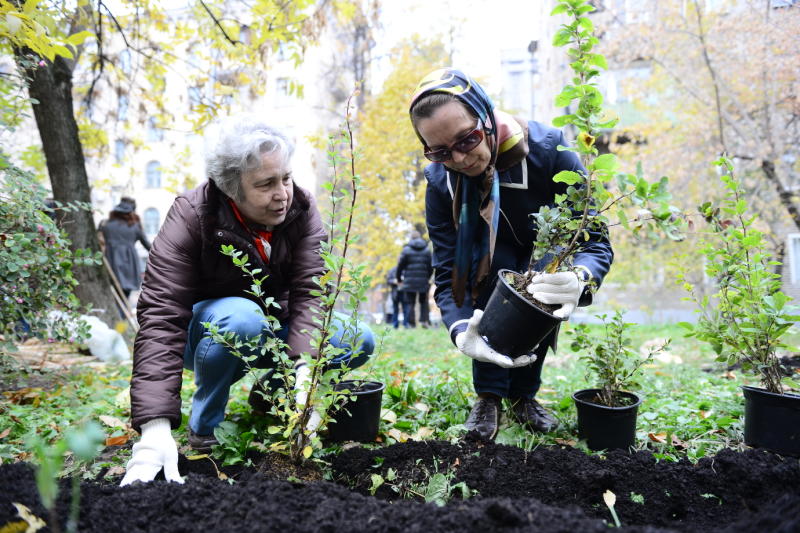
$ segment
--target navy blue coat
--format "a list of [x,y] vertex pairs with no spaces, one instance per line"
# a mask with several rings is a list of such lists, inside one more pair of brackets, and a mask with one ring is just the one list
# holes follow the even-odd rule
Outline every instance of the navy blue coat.
[[430,285],[430,279],[433,272],[432,263],[432,256],[426,241],[420,238],[415,238],[408,242],[404,247],[399,258],[396,270],[397,281],[401,283],[400,290],[410,292],[414,292],[427,293]]
[[[552,182],[553,175],[563,170],[584,170],[576,154],[570,151],[558,151],[555,146],[567,144],[561,131],[531,120],[528,124],[529,152],[525,160],[500,173],[500,219],[489,279],[474,303],[469,296],[472,292],[468,285],[464,304],[457,308],[452,294],[451,281],[456,245],[456,229],[453,219],[453,193],[457,176],[440,163],[432,163],[426,167],[426,221],[433,248],[433,266],[435,270],[435,299],[452,339],[460,332],[465,330],[474,310],[484,308],[497,279],[497,273],[501,268],[521,272],[527,270],[536,233],[530,214],[537,212],[544,205],[554,206],[556,194],[565,193],[566,185]],[[613,253],[609,240],[600,232],[589,232],[589,239],[574,256],[574,264],[587,266],[598,287],[613,261]],[[585,306],[591,304],[592,294],[586,289],[578,305]],[[540,271],[546,264],[547,258],[535,268]],[[555,334],[548,344],[555,346]]]

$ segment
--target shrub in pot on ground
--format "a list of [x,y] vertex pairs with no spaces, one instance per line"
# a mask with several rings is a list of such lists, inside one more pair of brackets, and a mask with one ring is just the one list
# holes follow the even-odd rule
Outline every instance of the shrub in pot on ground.
[[579,437],[586,440],[589,448],[595,450],[617,448],[627,449],[635,443],[636,421],[641,398],[629,389],[637,389],[641,367],[652,360],[653,356],[664,349],[669,342],[650,349],[644,357],[632,348],[628,335],[631,324],[624,322],[622,312],[617,311],[609,321],[606,315],[598,315],[604,326],[602,333],[592,335],[586,324],[577,324],[570,333],[573,337],[571,349],[584,352],[580,359],[586,364],[587,380],[595,382],[596,387],[575,392],[572,396],[577,408]]
[[741,185],[735,177],[732,162],[723,156],[714,163],[724,171],[720,179],[724,187],[724,197],[718,202],[707,201],[698,208],[708,227],[702,249],[705,260],[705,273],[716,285],[716,293],[707,295],[688,280],[686,268],[681,272],[680,281],[699,307],[697,324],[681,323],[688,331],[688,335],[709,343],[718,355],[717,360],[732,365],[740,365],[743,370],[759,377],[763,388],[743,386],[745,401],[745,443],[786,454],[800,455],[800,384],[788,377],[783,377],[777,351],[791,348],[781,339],[800,318],[796,309],[788,305],[790,298],[780,290],[782,277],[772,269],[779,263],[770,258],[764,234],[755,228],[756,216],[748,214],[748,207]]
[[[556,108],[569,107],[575,111],[552,120],[555,127],[573,126],[579,131],[574,147],[558,149],[575,151],[587,172],[561,171],[553,177],[553,181],[565,187],[565,193],[556,195],[555,205],[543,206],[538,213],[531,214],[537,230],[527,273],[503,271],[499,274],[497,285],[484,311],[480,332],[496,350],[511,356],[527,354],[558,325],[561,319],[552,315],[547,306],[533,299],[525,289],[535,274],[534,265],[551,257],[545,269],[547,273],[573,270],[573,256],[579,251],[591,231],[607,236],[609,225],[620,225],[634,232],[662,233],[671,238],[679,238],[683,222],[670,202],[666,176],[652,182],[645,178],[640,166],[635,174],[618,172],[618,161],[613,154],[600,154],[594,142],[599,134],[616,126],[618,119],[608,116],[603,109],[603,97],[594,80],[607,65],[603,55],[591,51],[599,41],[593,34],[593,23],[585,15],[595,9],[589,2],[581,0],[561,0],[551,14],[568,14],[572,20],[559,28],[554,39],[554,46],[567,46],[574,76],[555,99]],[[629,220],[625,209],[636,209],[636,220]],[[608,216],[616,212],[616,222],[612,224]],[[524,326],[514,325],[515,314]]]
[[[301,383],[298,392],[296,364],[287,357],[285,343],[277,337],[262,335],[242,340],[230,332],[221,332],[213,322],[204,324],[213,340],[228,347],[232,354],[243,359],[249,372],[258,372],[250,364],[261,355],[271,354],[275,365],[267,378],[271,387],[256,386],[255,393],[264,397],[267,413],[276,422],[267,427],[266,440],[270,440],[269,450],[288,454],[296,464],[311,456],[314,450],[322,448],[322,442],[318,434],[326,429],[329,423],[348,419],[352,413],[371,415],[375,409],[363,409],[356,406],[360,402],[374,403],[377,395],[377,408],[372,421],[358,419],[356,424],[339,424],[336,440],[374,440],[377,434],[383,384],[375,382],[341,381],[347,367],[331,368],[329,363],[343,354],[344,350],[329,343],[335,334],[335,310],[339,301],[343,300],[344,315],[342,338],[346,344],[355,345],[359,304],[363,303],[370,280],[361,265],[354,265],[347,257],[348,248],[354,238],[351,231],[360,179],[355,170],[355,154],[349,120],[349,100],[346,127],[338,137],[330,139],[329,157],[333,172],[333,179],[321,186],[330,196],[326,222],[330,240],[322,243],[321,256],[327,270],[315,281],[320,288],[311,294],[319,298],[319,305],[315,319],[317,327],[313,332],[312,349],[314,353],[301,355],[308,371],[308,379]],[[278,306],[272,297],[266,297],[261,287],[266,278],[259,277],[260,269],[250,270],[247,256],[229,246],[223,246],[222,250],[252,282],[249,294],[262,301],[267,309]],[[274,331],[281,326],[273,316],[264,315],[263,319],[268,328]],[[226,427],[219,426],[218,441],[230,441],[224,434]],[[355,436],[350,439],[344,425],[354,428]],[[345,157],[335,148],[344,146]],[[370,428],[368,433],[360,425]],[[357,351],[351,357],[360,355]]]

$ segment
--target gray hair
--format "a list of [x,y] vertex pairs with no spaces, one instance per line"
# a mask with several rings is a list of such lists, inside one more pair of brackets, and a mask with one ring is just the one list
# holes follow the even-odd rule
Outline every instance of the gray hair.
[[209,180],[213,181],[224,194],[238,202],[244,199],[241,184],[242,176],[245,172],[258,169],[261,165],[261,155],[278,151],[282,154],[285,163],[289,161],[294,151],[294,144],[284,132],[263,122],[246,117],[231,119],[223,125],[218,140],[206,157],[206,175]]

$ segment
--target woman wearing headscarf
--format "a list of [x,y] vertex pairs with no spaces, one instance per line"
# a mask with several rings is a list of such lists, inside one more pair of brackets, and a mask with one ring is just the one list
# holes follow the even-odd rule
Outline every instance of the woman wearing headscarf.
[[[542,365],[549,347],[555,350],[558,328],[529,355],[514,359],[493,350],[477,332],[484,307],[494,287],[499,269],[527,271],[537,231],[530,216],[545,205],[555,206],[555,195],[565,193],[566,185],[552,182],[552,176],[563,170],[586,172],[574,152],[557,150],[567,144],[561,131],[534,121],[524,121],[497,109],[478,83],[459,70],[448,68],[434,71],[421,80],[411,100],[410,119],[430,163],[426,168],[426,221],[433,248],[433,264],[435,271],[435,298],[456,348],[473,359],[473,385],[478,396],[465,425],[485,439],[494,439],[499,428],[502,398],[508,398],[513,418],[532,431],[549,432],[557,425],[555,419],[534,398],[540,386]],[[554,314],[566,319],[577,305],[588,305],[610,267],[614,255],[605,232],[593,231],[574,258],[573,271],[537,275],[527,291],[547,295],[545,303],[562,306]],[[541,272],[552,257],[545,257],[533,269]]]
[[134,211],[135,205],[128,198],[124,198],[121,202],[112,209],[107,220],[99,228],[102,235],[105,247],[105,255],[117,279],[126,299],[133,290],[139,290],[142,282],[139,258],[134,245],[138,241],[149,251],[151,246]]

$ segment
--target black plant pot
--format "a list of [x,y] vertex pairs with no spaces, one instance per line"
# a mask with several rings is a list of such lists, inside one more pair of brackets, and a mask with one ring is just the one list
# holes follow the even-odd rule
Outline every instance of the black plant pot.
[[499,353],[514,358],[531,353],[556,327],[563,319],[556,317],[531,303],[518,293],[505,279],[506,275],[518,274],[512,271],[503,269],[499,271],[497,283],[486,305],[478,330],[492,348]]
[[800,396],[792,394],[776,394],[761,388],[742,386],[745,402],[744,440],[747,445],[766,449],[783,455],[800,456]]
[[345,380],[335,385],[334,389],[339,391],[346,390],[350,391],[349,397],[355,397],[355,400],[347,399],[341,408],[334,413],[332,419],[328,425],[328,437],[330,441],[337,442],[353,441],[364,442],[374,442],[378,434],[382,399],[382,393],[385,387],[383,383],[373,381]]
[[637,413],[642,398],[631,392],[619,392],[622,396],[629,399],[632,403],[623,407],[609,407],[594,403],[600,389],[584,389],[574,393],[572,397],[576,405],[577,413],[579,438],[586,440],[588,447],[592,450],[615,449],[627,449],[634,445],[635,441]]

